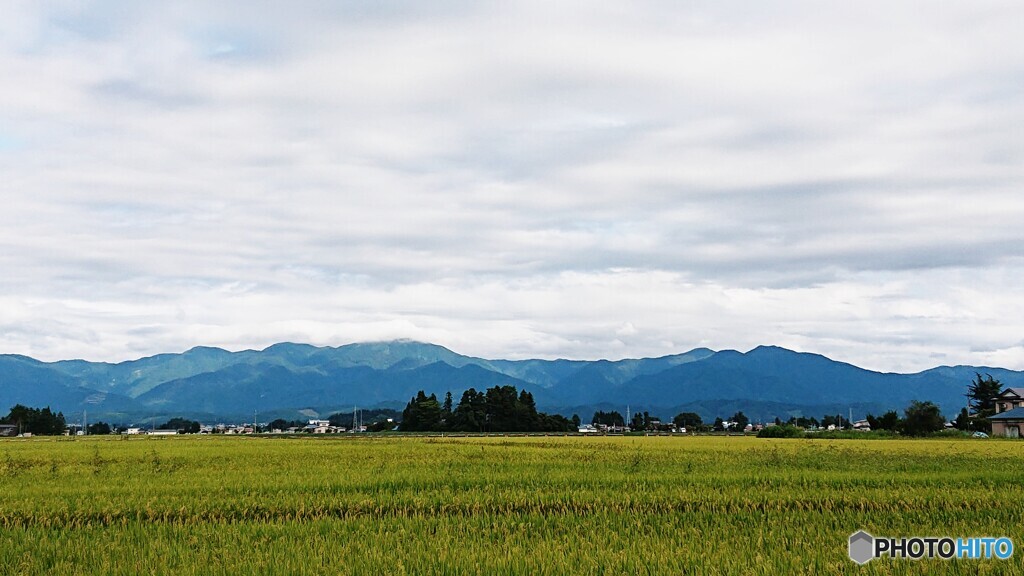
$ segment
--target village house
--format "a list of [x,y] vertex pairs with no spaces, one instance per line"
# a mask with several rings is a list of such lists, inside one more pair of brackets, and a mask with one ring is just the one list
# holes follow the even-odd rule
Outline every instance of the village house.
[[990,417],[992,428],[992,436],[997,437],[1004,437],[1017,438],[1021,437],[1021,431],[1024,426],[1024,407],[1018,407],[1004,411]]
[[995,399],[995,408],[997,413],[1007,412],[1017,408],[1024,408],[1024,388],[1005,388]]
[[311,419],[303,429],[306,433],[321,434],[331,434],[345,432],[347,428],[338,426],[332,426],[328,420]]

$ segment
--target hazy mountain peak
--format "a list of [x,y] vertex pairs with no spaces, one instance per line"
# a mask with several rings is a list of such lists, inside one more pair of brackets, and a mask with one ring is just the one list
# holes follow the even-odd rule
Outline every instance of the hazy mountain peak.
[[202,346],[196,346],[187,350],[182,354],[191,355],[212,355],[231,354],[230,351],[218,347]]

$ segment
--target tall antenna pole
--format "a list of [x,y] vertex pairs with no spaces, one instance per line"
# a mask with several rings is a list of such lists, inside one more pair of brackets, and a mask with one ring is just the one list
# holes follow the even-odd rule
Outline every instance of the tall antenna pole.
[[83,435],[88,435],[87,420],[87,410],[83,410],[83,418],[82,427]]

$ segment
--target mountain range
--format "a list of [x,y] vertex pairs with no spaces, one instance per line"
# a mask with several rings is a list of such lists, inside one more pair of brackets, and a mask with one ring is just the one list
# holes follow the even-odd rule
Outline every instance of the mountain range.
[[162,421],[177,415],[210,422],[252,417],[254,411],[262,419],[315,417],[352,410],[354,406],[400,408],[421,389],[442,397],[449,390],[457,402],[463,391],[471,387],[479,390],[505,384],[532,392],[541,410],[588,418],[595,410],[646,411],[666,419],[681,411],[698,412],[706,421],[742,410],[754,420],[853,413],[855,418],[904,408],[912,400],[931,400],[951,419],[964,406],[966,389],[976,373],[990,374],[1007,386],[1024,386],[1024,372],[989,367],[945,366],[911,374],[879,373],[814,354],[797,352],[773,346],[761,346],[748,351],[698,349],[658,358],[586,361],[570,360],[490,360],[462,355],[435,344],[401,340],[325,347],[291,343],[276,344],[265,349],[233,352],[218,348],[197,347],[180,354],[163,354],[116,364],[73,360],[46,363],[21,355],[0,355],[0,412],[17,403],[62,411],[73,422],[87,412],[89,421],[102,419],[119,423]]

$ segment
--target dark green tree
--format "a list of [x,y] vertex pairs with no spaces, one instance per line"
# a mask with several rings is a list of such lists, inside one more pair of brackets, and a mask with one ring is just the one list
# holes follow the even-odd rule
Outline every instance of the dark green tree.
[[995,379],[988,373],[984,379],[979,373],[976,373],[976,377],[968,386],[968,390],[967,395],[969,400],[969,404],[977,416],[988,417],[995,413],[996,403],[996,398],[1002,390],[1002,385],[1000,381]]
[[445,411],[432,393],[429,397],[421,390],[407,405],[403,413],[400,429],[404,431],[431,431],[444,430],[474,432],[498,432],[575,431],[578,425],[562,415],[548,415],[537,411],[533,394],[525,390],[521,392],[512,385],[491,387],[482,393],[472,388],[465,390],[460,401],[442,427],[441,417]]
[[608,412],[600,411],[595,412],[591,421],[595,425],[620,426],[624,426],[625,422],[622,414],[617,411]]
[[578,429],[581,423],[581,420],[578,414],[573,414],[571,419],[572,425]]
[[742,411],[738,411],[731,417],[731,421],[735,423],[735,429],[738,431],[743,431],[749,423],[749,419]]
[[716,417],[713,426],[713,430],[718,431],[725,431],[724,420],[720,417]]
[[971,422],[967,408],[961,408],[960,412],[956,419],[953,422],[954,426],[959,430],[964,431],[969,431]]
[[897,412],[890,410],[882,415],[881,417],[876,417],[870,414],[865,417],[872,431],[879,430],[897,431],[900,426],[901,420]]
[[678,427],[684,427],[688,429],[695,429],[703,424],[702,419],[699,414],[692,412],[684,412],[676,415],[673,419],[673,423]]
[[368,425],[367,426],[367,432],[380,432],[388,430],[391,430],[393,425],[385,419],[381,419],[383,420],[378,420]]
[[268,430],[280,430],[284,431],[292,427],[302,427],[305,423],[301,422],[289,421],[281,418],[277,418],[268,424]]
[[183,418],[177,417],[169,420],[157,427],[160,429],[167,430],[177,430],[186,433],[199,433],[201,426],[199,422],[190,420]]
[[420,420],[423,431],[436,431],[441,429],[442,421],[442,416],[441,405],[433,392],[425,401],[421,400],[418,405],[420,412]]
[[111,433],[111,426],[105,422],[99,421],[88,425],[87,430],[89,435],[107,435]]
[[415,398],[411,399],[404,410],[400,427],[401,431],[438,431],[441,427],[441,406],[433,392],[428,398],[423,390],[419,390]]
[[931,402],[912,401],[910,405],[905,409],[905,418],[903,422],[902,429],[903,433],[912,436],[924,436],[942,430],[945,423],[938,406]]
[[457,431],[483,432],[486,424],[487,409],[485,393],[470,388],[464,392],[460,401],[453,413],[449,429]]
[[447,422],[451,417],[453,409],[453,400],[452,396],[451,391],[447,391],[446,393],[444,402],[442,406],[442,421]]
[[645,424],[644,417],[642,413],[634,413],[632,419],[630,423],[630,430],[641,430],[645,429]]
[[535,431],[541,429],[540,420],[535,401],[531,393],[523,389],[519,395],[515,410],[516,414],[515,423],[517,430],[522,431]]
[[968,386],[967,395],[970,407],[974,410],[973,418],[970,427],[976,430],[991,432],[991,423],[989,419],[996,411],[996,397],[1002,392],[1002,385],[1000,381],[987,374],[985,378],[976,372],[976,377]]
[[34,435],[63,435],[67,426],[62,412],[53,413],[48,406],[42,409],[29,407],[16,403],[5,418],[0,419],[0,422],[18,426],[19,433],[30,433]]
[[487,423],[485,427],[486,431],[521,431],[521,426],[519,422],[522,412],[518,409],[519,400],[516,388],[510,385],[491,387],[486,392]]
[[538,413],[538,426],[537,431],[548,432],[573,432],[577,430],[578,426],[574,425],[572,421],[559,414],[550,415],[542,413]]

